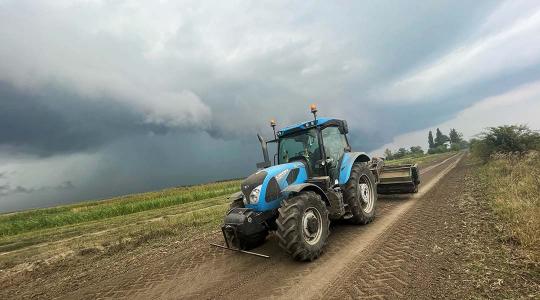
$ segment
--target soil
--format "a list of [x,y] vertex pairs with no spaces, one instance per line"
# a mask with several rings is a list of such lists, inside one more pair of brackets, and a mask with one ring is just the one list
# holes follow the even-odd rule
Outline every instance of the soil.
[[476,186],[471,173],[474,168],[462,153],[422,169],[422,183],[418,194],[379,197],[375,221],[365,226],[334,224],[324,254],[312,263],[293,262],[278,246],[275,236],[271,235],[264,245],[252,251],[270,255],[269,259],[238,253],[209,246],[209,243],[223,243],[219,231],[194,236],[185,240],[166,239],[136,248],[108,255],[96,253],[82,253],[72,258],[0,278],[0,298],[86,299],[109,298],[152,299],[185,299],[304,298],[338,298],[413,299],[452,298],[456,299],[497,298],[540,298],[540,267],[521,257],[512,242],[500,238],[497,223],[485,201],[481,187]]

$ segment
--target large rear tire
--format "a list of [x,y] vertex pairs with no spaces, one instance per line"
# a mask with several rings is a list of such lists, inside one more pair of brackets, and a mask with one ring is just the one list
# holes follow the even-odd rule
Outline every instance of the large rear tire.
[[354,163],[351,172],[349,179],[345,185],[343,192],[345,201],[350,207],[353,217],[349,219],[350,223],[363,225],[369,223],[374,219],[377,199],[377,193],[375,177],[366,164],[360,163]]
[[321,255],[329,233],[329,224],[328,211],[325,204],[317,193],[310,191],[299,192],[297,196],[284,200],[278,210],[279,214],[276,221],[277,227],[276,235],[279,240],[279,245],[296,260],[303,261],[312,261]]

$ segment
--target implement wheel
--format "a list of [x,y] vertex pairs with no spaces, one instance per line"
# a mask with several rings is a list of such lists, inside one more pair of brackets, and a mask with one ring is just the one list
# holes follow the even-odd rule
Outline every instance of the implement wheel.
[[296,196],[283,201],[279,210],[279,215],[276,221],[277,227],[276,234],[279,240],[279,245],[296,260],[303,261],[312,261],[321,255],[329,233],[329,226],[328,211],[325,204],[317,193],[310,191],[305,191],[300,193]]
[[353,217],[349,220],[354,224],[368,224],[375,218],[375,210],[377,198],[377,193],[375,180],[374,176],[366,164],[360,163],[354,163],[351,172],[349,179],[345,185],[343,192],[345,202],[349,205]]

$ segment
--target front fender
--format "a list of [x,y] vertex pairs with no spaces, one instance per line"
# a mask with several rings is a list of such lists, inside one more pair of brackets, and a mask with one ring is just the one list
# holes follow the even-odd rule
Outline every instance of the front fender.
[[288,196],[292,194],[298,193],[305,190],[310,190],[316,192],[316,193],[321,195],[321,196],[325,202],[326,203],[330,202],[329,201],[324,191],[318,186],[314,184],[310,183],[302,183],[298,184],[295,184],[287,186],[283,191],[284,194]]
[[355,162],[368,162],[372,159],[364,152],[348,152],[344,154],[341,162],[339,172],[339,184],[344,185],[349,179],[352,167]]

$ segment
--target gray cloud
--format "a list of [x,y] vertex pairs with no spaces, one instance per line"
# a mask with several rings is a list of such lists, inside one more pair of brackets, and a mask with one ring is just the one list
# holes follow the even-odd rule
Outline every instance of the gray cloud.
[[338,2],[308,3],[303,1],[229,4],[198,1],[148,3],[144,2],[58,1],[47,3],[20,1],[0,1],[0,161],[6,162],[5,168],[22,170],[12,185],[33,189],[38,175],[46,175],[47,167],[34,174],[29,171],[38,164],[58,169],[47,186],[59,186],[67,180],[75,187],[53,193],[54,189],[42,191],[40,200],[21,191],[9,201],[51,204],[181,184],[248,175],[259,155],[255,132],[271,133],[266,121],[275,117],[280,126],[308,119],[307,104],[318,103],[321,115],[343,118],[349,121],[354,149],[369,151],[389,142],[398,135],[444,122],[481,99],[537,79],[540,75],[540,58],[536,36],[540,33],[539,6],[524,2],[477,1],[473,2],[447,1],[411,3],[407,1]]
[[[60,184],[55,186],[42,186],[38,188],[32,188],[19,185],[13,187],[9,184],[0,185],[0,196],[8,196],[16,194],[26,194],[41,193],[47,191],[58,191],[71,190],[75,188],[75,187],[71,181],[65,181]],[[0,206],[1,207],[2,202]]]

